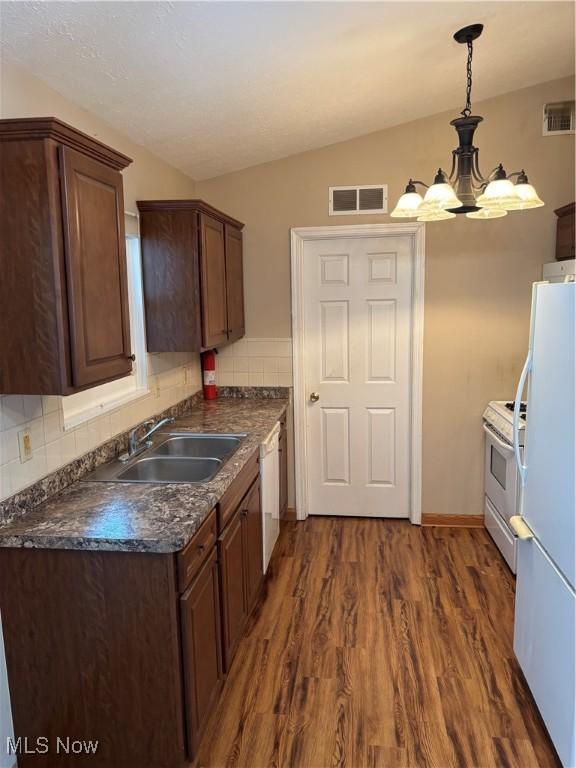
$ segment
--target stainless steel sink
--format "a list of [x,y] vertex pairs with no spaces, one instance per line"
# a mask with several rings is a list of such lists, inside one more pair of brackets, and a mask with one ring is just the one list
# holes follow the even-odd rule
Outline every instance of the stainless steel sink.
[[166,440],[150,450],[150,455],[163,456],[205,458],[214,458],[225,460],[235,452],[239,445],[243,436],[230,435],[196,434],[192,435],[184,433],[171,433]]
[[127,462],[113,461],[100,467],[83,479],[91,482],[95,481],[129,483],[184,483],[197,484],[209,482],[237,449],[246,435],[242,434],[208,434],[171,431],[163,434],[158,433],[151,448]]
[[177,483],[200,483],[207,482],[214,477],[223,462],[216,458],[192,458],[151,456],[142,458],[118,475],[116,479],[121,482]]

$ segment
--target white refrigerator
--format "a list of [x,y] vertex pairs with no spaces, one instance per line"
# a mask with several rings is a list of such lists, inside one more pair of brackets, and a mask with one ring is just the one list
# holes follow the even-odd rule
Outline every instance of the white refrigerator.
[[514,414],[515,449],[522,485],[520,515],[511,521],[519,535],[514,636],[514,651],[563,765],[567,768],[576,766],[575,726],[576,666],[575,528],[576,510],[575,479],[575,363],[576,283],[535,283],[533,291],[530,341],[528,355],[519,384],[516,399],[518,405],[526,382],[529,388],[524,453],[518,445],[519,412]]

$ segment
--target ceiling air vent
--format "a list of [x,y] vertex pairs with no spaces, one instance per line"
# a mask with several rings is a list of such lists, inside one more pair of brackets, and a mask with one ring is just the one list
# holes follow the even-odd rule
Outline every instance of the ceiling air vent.
[[548,135],[571,134],[575,133],[576,124],[575,115],[575,101],[560,102],[545,104],[544,109],[543,135]]
[[383,214],[387,212],[387,185],[366,185],[362,186],[353,186],[329,187],[329,215]]

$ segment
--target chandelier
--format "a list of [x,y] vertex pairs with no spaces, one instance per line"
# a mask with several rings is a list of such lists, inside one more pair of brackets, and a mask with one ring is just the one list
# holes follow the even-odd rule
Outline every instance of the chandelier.
[[[454,34],[454,39],[461,44],[466,44],[468,49],[467,70],[466,104],[459,117],[451,121],[458,135],[459,147],[452,151],[452,164],[449,176],[440,167],[432,184],[410,179],[404,193],[390,215],[397,218],[415,218],[419,221],[436,221],[455,218],[456,214],[463,214],[472,219],[491,219],[506,216],[508,211],[523,210],[543,206],[544,202],[538,196],[535,189],[529,182],[524,169],[508,174],[500,163],[486,178],[479,169],[479,149],[472,144],[475,131],[483,117],[472,115],[471,102],[473,42],[483,31],[483,24],[475,24],[463,28]],[[416,185],[427,188],[423,198],[417,191]]]

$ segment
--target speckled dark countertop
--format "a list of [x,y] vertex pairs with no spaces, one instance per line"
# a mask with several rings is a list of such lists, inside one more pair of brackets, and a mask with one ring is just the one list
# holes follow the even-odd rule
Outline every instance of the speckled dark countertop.
[[175,552],[184,547],[242,469],[248,459],[287,408],[288,398],[265,399],[247,398],[222,398],[213,402],[199,401],[189,413],[177,419],[171,430],[199,432],[248,433],[239,448],[225,464],[212,481],[201,485],[175,484],[76,482],[13,522],[0,528],[0,547],[18,547],[152,552]]

